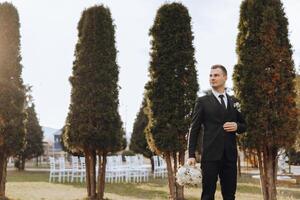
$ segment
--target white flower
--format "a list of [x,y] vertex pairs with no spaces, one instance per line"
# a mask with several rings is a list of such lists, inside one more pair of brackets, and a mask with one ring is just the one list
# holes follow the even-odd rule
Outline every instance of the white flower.
[[239,102],[235,102],[234,104],[234,108],[238,110],[240,113],[241,111],[241,107]]
[[178,168],[176,176],[177,182],[178,184],[183,186],[184,185],[190,185],[194,186],[195,185],[199,185],[201,182],[202,176],[200,168],[199,168],[192,166],[185,165]]

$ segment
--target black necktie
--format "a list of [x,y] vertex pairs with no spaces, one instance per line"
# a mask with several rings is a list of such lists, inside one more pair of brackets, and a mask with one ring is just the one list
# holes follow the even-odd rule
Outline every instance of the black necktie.
[[220,94],[222,95],[219,95],[220,100],[221,98],[221,103],[222,107],[226,110],[226,106],[223,98],[224,98],[224,95]]

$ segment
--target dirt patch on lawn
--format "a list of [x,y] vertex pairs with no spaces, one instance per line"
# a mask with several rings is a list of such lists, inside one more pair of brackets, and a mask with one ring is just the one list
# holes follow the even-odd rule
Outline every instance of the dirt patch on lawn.
[[[85,198],[87,194],[85,188],[77,187],[76,186],[53,183],[41,182],[8,182],[6,185],[7,188],[6,193],[8,197],[14,200],[81,200]],[[109,193],[105,193],[105,198],[112,200],[139,200],[140,198],[125,197],[115,194]]]

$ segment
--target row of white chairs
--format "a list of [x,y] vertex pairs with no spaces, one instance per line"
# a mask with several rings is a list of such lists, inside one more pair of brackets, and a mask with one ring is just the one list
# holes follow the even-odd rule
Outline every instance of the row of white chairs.
[[85,179],[85,167],[85,161],[84,157],[80,157],[80,158],[72,156],[71,167],[66,167],[65,157],[58,157],[60,158],[56,159],[53,157],[49,157],[50,167],[49,182],[55,181],[57,177],[58,182],[63,182],[67,181],[70,182],[78,181],[83,182]]
[[146,165],[144,164],[144,160],[142,155],[137,155],[133,156],[125,156],[125,162],[126,163],[122,162],[122,156],[111,156],[107,157],[106,174],[106,181],[111,183],[112,182],[145,182],[149,180],[149,176],[151,171],[151,167],[150,165]]
[[[151,171],[151,166],[144,163],[144,159],[142,155],[137,155],[133,156],[125,156],[126,162],[122,162],[122,156],[107,156],[106,173],[105,181],[110,183],[117,182],[144,182],[148,181]],[[50,162],[50,171],[49,182],[54,181],[57,177],[58,182],[66,182],[64,181],[72,182],[77,181],[84,182],[86,176],[85,161],[84,157],[77,158],[79,157],[72,156],[70,166],[66,167],[65,157],[61,157],[56,160],[53,156],[49,158]],[[167,176],[167,171],[165,162],[162,158],[158,156],[154,156],[154,171],[153,178],[161,177],[163,178]],[[96,174],[98,177],[98,163],[96,166]]]

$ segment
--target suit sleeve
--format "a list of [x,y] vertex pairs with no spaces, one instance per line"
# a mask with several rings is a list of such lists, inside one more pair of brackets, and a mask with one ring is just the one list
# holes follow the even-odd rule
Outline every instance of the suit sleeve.
[[246,123],[244,117],[241,112],[240,113],[237,109],[237,123],[236,121],[237,125],[237,133],[240,134],[245,132],[247,128]]
[[195,158],[195,152],[197,143],[201,128],[201,126],[203,118],[203,105],[200,100],[201,99],[198,99],[195,105],[192,117],[192,121],[189,133],[188,143],[189,157],[191,158]]

